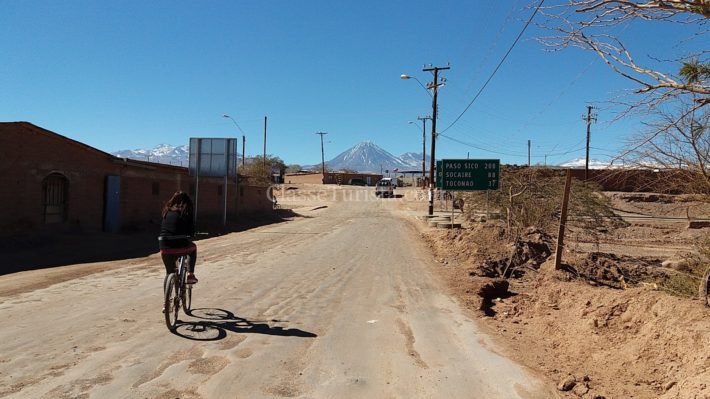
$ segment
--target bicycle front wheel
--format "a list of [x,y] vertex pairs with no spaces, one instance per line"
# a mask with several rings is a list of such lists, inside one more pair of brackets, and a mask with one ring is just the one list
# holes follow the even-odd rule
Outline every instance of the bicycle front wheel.
[[186,284],[184,289],[183,292],[183,304],[184,310],[186,314],[189,314],[191,310],[192,288],[192,284]]
[[174,331],[177,324],[180,301],[178,294],[177,275],[171,272],[166,278],[164,286],[165,287],[164,298],[164,313],[166,325],[170,331]]

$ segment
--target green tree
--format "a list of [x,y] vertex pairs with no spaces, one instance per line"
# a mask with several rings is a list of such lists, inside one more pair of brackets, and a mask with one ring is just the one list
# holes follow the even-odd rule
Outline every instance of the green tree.
[[286,169],[285,163],[278,157],[271,155],[266,155],[266,163],[263,156],[257,156],[246,160],[245,165],[240,171],[240,174],[247,176],[249,179],[250,184],[259,185],[268,185],[272,183],[272,172],[273,168],[278,168],[280,174],[284,173]]

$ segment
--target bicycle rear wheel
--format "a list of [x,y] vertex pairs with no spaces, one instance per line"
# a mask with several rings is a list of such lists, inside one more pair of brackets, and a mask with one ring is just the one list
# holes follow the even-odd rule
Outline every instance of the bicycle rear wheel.
[[169,330],[173,331],[176,327],[178,318],[179,306],[180,299],[178,295],[177,276],[175,273],[170,273],[166,278],[164,286],[165,287],[164,300],[164,313],[166,324]]
[[180,290],[182,306],[186,314],[189,314],[191,307],[191,298],[192,284],[186,284],[188,268],[191,260],[190,255],[184,255],[179,258],[178,263],[179,263],[178,268],[180,272],[180,277],[179,284],[181,284],[181,290]]

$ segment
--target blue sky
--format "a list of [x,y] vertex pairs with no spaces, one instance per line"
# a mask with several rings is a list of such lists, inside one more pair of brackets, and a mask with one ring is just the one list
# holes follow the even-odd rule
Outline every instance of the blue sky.
[[[448,81],[439,91],[439,133],[449,126],[469,104],[508,49],[532,12],[529,0],[505,1],[280,1],[9,1],[0,0],[0,121],[27,121],[108,152],[124,149],[151,148],[159,144],[187,145],[189,137],[242,137],[242,132],[222,114],[230,114],[246,134],[246,155],[262,154],[264,119],[267,115],[267,153],[278,156],[288,164],[317,164],[320,160],[320,131],[325,131],[325,158],[329,159],[367,139],[394,154],[422,151],[422,128],[408,122],[431,113],[431,97],[416,81],[399,79],[403,72],[417,77],[423,84],[432,80],[430,73],[421,71],[424,64],[452,67],[440,75]],[[553,164],[584,157],[585,123],[581,120],[588,104],[598,105],[598,122],[592,126],[591,158],[603,160],[618,152],[628,136],[642,128],[637,118],[610,123],[616,114],[603,101],[616,97],[631,86],[589,53],[573,49],[553,53],[545,51],[534,38],[544,33],[532,25],[482,94],[456,124],[447,129],[437,142],[437,158],[497,158],[506,163],[527,164],[527,140],[531,140],[532,162]],[[622,33],[640,56],[664,57],[677,40],[680,28],[658,24],[628,27]],[[426,145],[430,152],[430,133]]]

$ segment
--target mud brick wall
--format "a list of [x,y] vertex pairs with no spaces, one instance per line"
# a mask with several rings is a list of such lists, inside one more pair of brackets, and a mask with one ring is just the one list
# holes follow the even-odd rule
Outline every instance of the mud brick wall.
[[[26,232],[99,232],[105,230],[104,215],[106,204],[106,184],[108,176],[118,176],[120,180],[120,231],[157,230],[160,222],[160,212],[165,201],[177,190],[183,190],[195,197],[196,184],[186,168],[175,166],[119,158],[68,138],[26,122],[0,123],[0,206],[4,211],[0,213],[0,236]],[[272,203],[265,193],[267,189],[243,185],[238,192],[234,178],[228,183],[227,212],[228,221],[235,221],[239,216],[271,210]],[[201,178],[199,183],[198,214],[207,224],[222,223],[224,211],[224,178]],[[62,221],[58,223],[47,223],[43,184],[49,176],[59,176],[66,181],[66,199]]]

